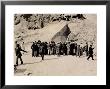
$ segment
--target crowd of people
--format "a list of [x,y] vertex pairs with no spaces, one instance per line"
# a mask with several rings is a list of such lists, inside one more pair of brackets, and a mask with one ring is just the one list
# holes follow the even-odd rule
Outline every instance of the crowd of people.
[[[57,56],[64,55],[72,55],[78,57],[76,56],[80,57],[84,55],[84,52],[87,57],[87,59],[88,61],[91,56],[92,60],[94,60],[93,57],[93,49],[94,49],[91,44],[90,47],[87,42],[85,46],[84,47],[82,43],[80,44],[78,44],[78,43],[74,41],[68,42],[63,42],[55,43],[54,41],[48,42],[42,42],[39,40],[34,42],[33,42],[31,46],[32,52],[32,57],[37,57],[41,56],[43,61],[44,59],[44,55],[59,55]],[[26,52],[24,48],[21,48],[20,43],[19,45],[16,41],[15,53],[16,51],[16,65],[18,65],[18,58],[20,59],[21,63],[22,64],[23,64],[22,55],[21,51]],[[24,42],[23,43],[24,45]]]
[[74,55],[72,56],[76,55],[74,56],[79,56],[79,57],[83,55],[85,51],[87,57],[88,55],[89,57],[88,56],[88,60],[90,56],[91,58],[92,57],[93,60],[93,49],[91,44],[89,48],[88,44],[87,42],[85,46],[82,45],[82,42],[81,44],[77,44],[77,43],[73,41],[71,42],[65,42],[61,43],[63,42],[55,43],[54,41],[48,42],[50,43],[46,42],[41,42],[40,39],[37,43],[36,41],[34,42],[33,43],[31,47],[32,51],[32,57],[38,57],[40,55],[59,55],[57,56],[64,55]]

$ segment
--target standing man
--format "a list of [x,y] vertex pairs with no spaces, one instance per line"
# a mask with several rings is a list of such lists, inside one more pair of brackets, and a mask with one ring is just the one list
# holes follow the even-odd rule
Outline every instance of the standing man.
[[62,43],[60,41],[59,50],[59,55],[62,55]]
[[49,41],[48,46],[48,55],[50,55],[51,51],[51,45]]
[[93,49],[91,44],[89,48],[89,57],[87,59],[88,61],[91,56],[92,60],[94,60],[93,57],[93,51],[94,47]]
[[53,42],[51,40],[50,47],[50,55],[54,54],[53,53]]
[[36,57],[35,56],[34,54],[36,53],[34,53],[35,51],[35,44],[34,41],[31,47],[32,51],[32,57]]
[[80,46],[80,56],[84,55],[83,54],[83,48],[84,47]]
[[63,56],[64,54],[67,55],[67,47],[66,43],[63,43]]
[[80,57],[81,56],[80,51],[80,45],[78,43],[77,48],[77,52],[76,57],[79,56]]
[[70,42],[68,42],[67,45],[67,55],[71,54],[70,53]]
[[57,43],[53,42],[53,55],[57,54],[56,53],[56,44]]
[[73,55],[75,55],[75,42],[74,41],[72,42],[73,48]]
[[58,57],[59,55],[59,48],[60,44],[58,42],[56,45],[56,53]]
[[80,56],[84,55],[83,54],[83,44],[81,42],[80,47]]
[[86,42],[85,50],[86,54],[87,57],[88,55],[88,43]]
[[74,42],[72,41],[70,45],[70,55],[74,55]]
[[39,52],[37,42],[35,40],[35,44],[34,47],[35,45],[34,50],[34,56],[37,57],[38,55],[38,50]]
[[75,55],[77,55],[77,43],[75,43]]

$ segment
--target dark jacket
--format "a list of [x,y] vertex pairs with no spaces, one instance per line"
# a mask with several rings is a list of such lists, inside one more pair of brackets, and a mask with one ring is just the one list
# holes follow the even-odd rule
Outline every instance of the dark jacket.
[[89,47],[89,54],[92,55],[93,55],[93,49],[95,48]]
[[17,57],[21,57],[22,55],[21,51],[25,52],[27,51],[22,50],[19,44],[18,44],[16,48],[15,49],[16,55]]
[[42,45],[41,44],[39,48],[39,52],[42,56],[45,52],[45,49],[43,44]]

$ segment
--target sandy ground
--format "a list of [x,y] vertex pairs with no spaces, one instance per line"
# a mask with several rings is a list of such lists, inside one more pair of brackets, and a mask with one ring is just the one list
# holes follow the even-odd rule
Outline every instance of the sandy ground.
[[[45,60],[43,61],[42,62],[41,57],[31,57],[31,55],[26,54],[22,56],[24,63],[23,65],[20,65],[17,67],[17,71],[14,73],[16,77],[17,76],[96,76],[97,74],[97,61],[95,56],[95,60],[91,60],[91,58],[88,62],[87,57],[80,57],[79,59],[79,57],[68,55],[70,56],[63,56],[57,57],[59,56],[55,55],[56,56],[52,55],[51,56],[47,55],[45,56]],[[20,60],[19,63],[20,64]]]

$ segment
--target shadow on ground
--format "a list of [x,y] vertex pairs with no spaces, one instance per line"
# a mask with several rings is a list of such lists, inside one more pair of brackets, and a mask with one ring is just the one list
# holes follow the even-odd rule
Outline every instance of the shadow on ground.
[[14,72],[16,73],[23,73],[27,70],[25,69],[16,69],[18,70]]

